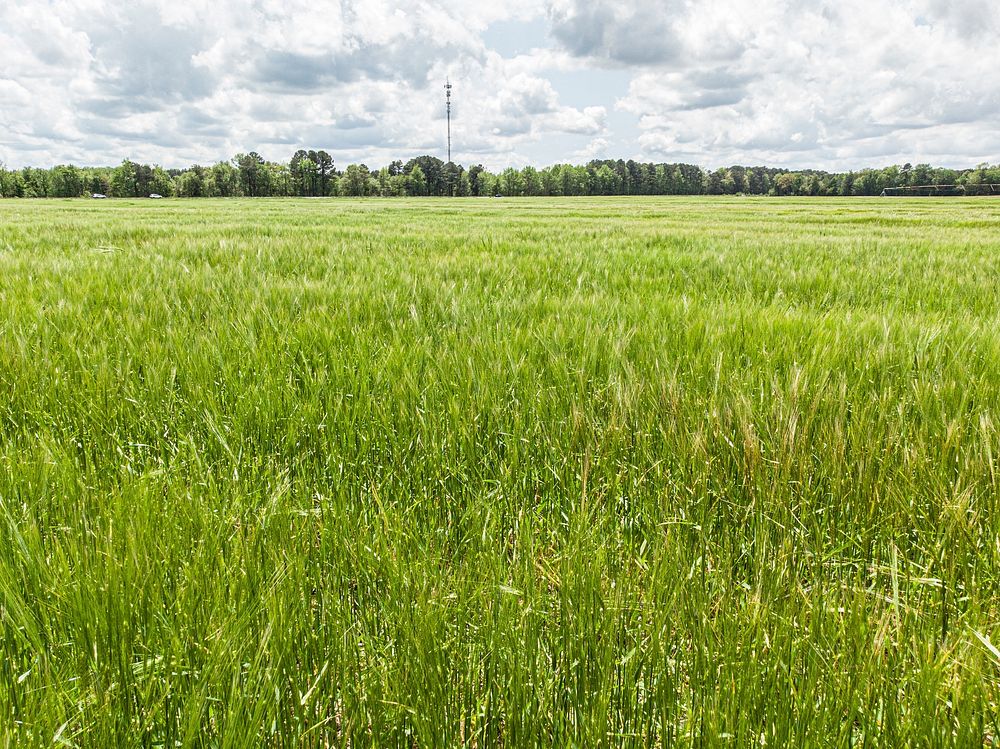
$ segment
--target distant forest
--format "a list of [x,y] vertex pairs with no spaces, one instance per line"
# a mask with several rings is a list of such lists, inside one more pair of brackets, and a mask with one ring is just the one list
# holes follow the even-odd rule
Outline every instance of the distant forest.
[[352,164],[340,171],[327,151],[298,150],[288,163],[269,162],[253,151],[210,166],[195,165],[185,169],[168,169],[126,160],[116,167],[80,167],[63,164],[50,169],[32,168],[9,170],[0,166],[0,197],[33,198],[66,198],[99,194],[117,198],[147,197],[153,193],[164,197],[478,196],[695,195],[851,196],[879,195],[886,188],[931,185],[962,185],[969,196],[986,191],[978,186],[1000,183],[1000,167],[983,164],[973,169],[957,170],[918,164],[836,173],[814,170],[790,171],[776,168],[735,166],[708,171],[692,164],[642,163],[631,160],[594,160],[585,165],[557,164],[540,170],[530,166],[493,173],[479,165],[468,168],[430,156],[422,156],[373,170],[363,164]]

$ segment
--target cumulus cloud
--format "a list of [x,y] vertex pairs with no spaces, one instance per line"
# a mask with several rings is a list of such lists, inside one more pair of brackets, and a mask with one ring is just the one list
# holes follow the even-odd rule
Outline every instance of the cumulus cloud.
[[12,164],[83,163],[113,163],[125,156],[175,165],[224,158],[239,150],[256,149],[270,158],[288,158],[288,144],[329,148],[344,159],[365,158],[371,161],[442,149],[444,112],[442,83],[449,74],[456,85],[456,142],[459,156],[494,156],[498,158],[546,134],[597,132],[603,127],[604,107],[567,107],[544,75],[533,73],[489,50],[481,39],[491,23],[537,17],[533,4],[518,0],[495,7],[470,8],[460,0],[347,0],[319,3],[303,0],[139,0],[125,4],[94,0],[30,0],[0,6],[0,159]]
[[[1000,14],[994,0],[709,0],[558,0],[471,4],[463,0],[132,0],[21,0],[0,5],[0,159],[10,164],[113,163],[125,156],[175,166],[227,157],[254,148],[269,158],[286,159],[297,146],[327,148],[339,159],[379,164],[388,159],[444,150],[444,77],[456,84],[453,132],[457,159],[497,166],[510,162],[553,162],[593,155],[692,161],[708,166],[740,162],[836,167],[891,161],[933,160],[957,165],[1000,159],[1000,135],[994,125],[1000,109],[995,77]],[[501,36],[531,29],[529,50],[510,57],[501,51],[523,50],[526,45]]]
[[681,47],[673,24],[683,5],[679,0],[667,0],[657,4],[632,0],[553,0],[549,8],[553,36],[575,55],[627,65],[669,62],[677,59]]
[[[992,81],[999,55],[994,51],[999,10],[988,0],[843,0],[800,3],[766,0],[749,5],[735,0],[715,0],[709,14],[693,4],[676,16],[663,9],[663,23],[669,15],[683,59],[669,59],[636,70],[626,95],[618,99],[617,108],[638,117],[641,149],[651,157],[678,157],[716,164],[752,161],[837,167],[897,160],[929,159],[958,164],[998,157],[1000,138],[980,138],[1000,111],[1000,98]],[[709,53],[704,47],[715,38],[722,49]],[[616,62],[609,54],[603,62]]]
[[605,138],[599,137],[591,140],[584,148],[580,149],[572,154],[574,162],[587,162],[594,159],[605,158],[607,155],[607,150],[611,143]]

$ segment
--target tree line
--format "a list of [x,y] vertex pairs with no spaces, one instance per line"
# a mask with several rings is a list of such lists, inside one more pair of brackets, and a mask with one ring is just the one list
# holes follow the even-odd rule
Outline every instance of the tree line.
[[790,171],[776,168],[735,166],[710,170],[684,163],[644,163],[631,160],[593,160],[585,165],[557,164],[539,170],[531,166],[491,172],[479,164],[468,168],[427,155],[373,169],[363,164],[350,164],[340,171],[327,151],[297,150],[288,163],[268,161],[255,152],[237,154],[233,159],[208,166],[195,165],[185,169],[167,169],[126,159],[117,167],[84,167],[61,165],[48,169],[28,167],[12,171],[0,165],[0,197],[35,198],[65,198],[99,194],[117,198],[174,197],[480,196],[693,195],[851,196],[878,195],[887,188],[929,185],[963,185],[967,194],[976,194],[978,185],[1000,184],[1000,165],[982,164],[972,169],[957,170],[918,164],[837,173],[815,170]]

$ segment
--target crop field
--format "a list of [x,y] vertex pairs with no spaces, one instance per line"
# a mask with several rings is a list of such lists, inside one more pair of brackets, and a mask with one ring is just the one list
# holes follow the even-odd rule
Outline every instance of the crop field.
[[1000,200],[614,198],[493,200],[0,201],[0,746],[118,747],[598,747],[980,747],[1000,745]]

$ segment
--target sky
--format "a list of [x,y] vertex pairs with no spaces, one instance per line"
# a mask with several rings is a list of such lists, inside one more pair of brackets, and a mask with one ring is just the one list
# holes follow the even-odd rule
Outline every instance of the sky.
[[708,168],[737,164],[842,170],[909,162],[961,167],[1000,161],[1000,0],[394,0],[0,0],[0,161],[8,166],[113,165],[125,158],[172,167],[230,159],[235,153],[255,150],[270,160],[288,161],[297,148],[327,149],[339,165],[363,162],[372,167],[426,153],[446,158],[444,82],[453,83],[453,160],[495,168],[608,158],[693,163]]

